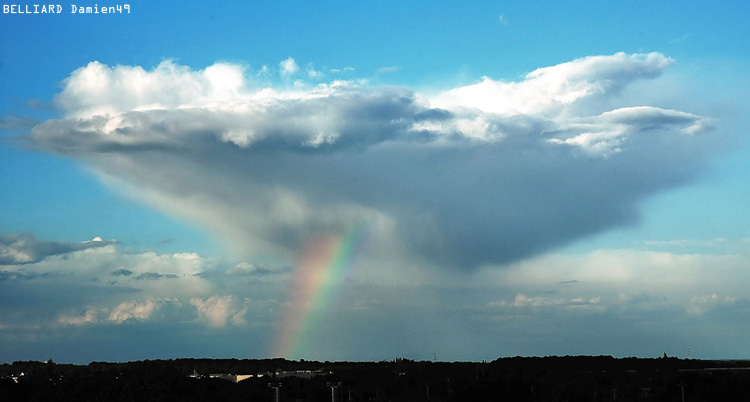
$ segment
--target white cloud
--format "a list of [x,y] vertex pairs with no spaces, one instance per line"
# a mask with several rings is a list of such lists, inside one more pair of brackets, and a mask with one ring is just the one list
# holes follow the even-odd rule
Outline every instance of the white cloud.
[[561,299],[554,299],[542,297],[528,297],[523,294],[518,293],[514,300],[510,305],[516,307],[535,306],[535,307],[547,305],[559,305],[565,303],[565,301]]
[[628,55],[623,52],[610,56],[591,56],[549,67],[540,68],[526,75],[524,80],[519,82],[504,82],[485,77],[478,83],[445,91],[431,100],[435,106],[448,109],[461,108],[473,108],[483,112],[509,116],[522,114],[555,117],[565,111],[565,107],[585,98],[609,95],[636,80],[656,77],[666,68],[672,65],[674,61],[658,53]]
[[[72,325],[76,326],[87,325],[124,324],[122,323],[138,322],[142,323],[158,319],[164,321],[165,319],[170,321],[176,319],[173,317],[158,316],[159,312],[172,309],[171,313],[175,313],[175,308],[180,310],[181,306],[179,300],[173,299],[166,299],[150,296],[144,300],[125,300],[112,307],[108,307],[104,305],[97,307],[88,306],[80,313],[62,312],[59,317],[58,323],[62,325]],[[104,300],[98,300],[99,303],[107,304],[110,301]]]
[[267,77],[271,75],[271,71],[270,69],[267,65],[263,65],[260,70],[256,73],[257,76],[262,77]]
[[556,138],[549,139],[550,143],[565,144],[579,147],[591,154],[608,155],[622,151],[621,145],[627,140],[628,136],[646,131],[673,130],[686,134],[700,133],[713,128],[712,119],[705,118],[689,113],[646,106],[620,108],[606,112],[592,118],[570,125],[583,133],[562,139]]
[[[129,299],[118,302],[113,298],[102,297],[97,300],[98,306],[88,306],[80,313],[70,312],[77,310],[73,308],[61,313],[57,322],[62,325],[71,325],[75,326],[86,325],[114,325],[133,324],[158,326],[195,321],[200,314],[192,303],[184,303],[179,299],[159,297],[153,294],[141,299]],[[46,323],[42,326],[48,326],[53,323]]]
[[[487,307],[494,309],[513,308],[555,308],[574,309],[578,310],[585,309],[592,311],[602,311],[606,310],[606,306],[602,304],[602,297],[598,296],[563,298],[559,297],[539,296],[530,297],[518,292],[513,301],[501,300],[487,303]],[[517,314],[515,311],[511,314]]]
[[[594,56],[535,70],[517,83],[489,79],[428,97],[397,87],[371,87],[344,81],[286,90],[250,89],[239,66],[219,64],[197,71],[166,61],[151,71],[129,66],[108,67],[95,62],[72,73],[57,100],[69,117],[39,124],[28,138],[41,149],[85,160],[104,180],[132,196],[179,217],[198,222],[220,234],[250,256],[266,255],[291,261],[307,241],[323,233],[345,233],[356,221],[381,222],[371,239],[374,248],[396,241],[411,261],[470,268],[486,263],[507,263],[539,253],[587,235],[636,221],[639,200],[652,194],[689,181],[701,164],[709,140],[696,134],[710,129],[713,121],[692,113],[650,105],[622,105],[602,110],[600,99],[616,105],[619,91],[637,80],[654,80],[674,61],[658,53],[629,55],[621,53],[609,56]],[[281,64],[288,74],[299,68],[291,57]]]
[[[170,60],[165,60],[149,72],[139,66],[121,66],[111,67],[96,61],[74,71],[64,82],[64,89],[55,99],[56,104],[70,115],[76,117],[88,117],[98,115],[113,115],[126,111],[143,111],[193,107],[198,106],[209,107],[213,101],[235,97],[244,89],[244,67],[235,64],[217,63],[201,71],[194,71],[185,66],[178,65]],[[114,123],[111,128],[123,128]]]
[[399,66],[385,66],[387,67],[382,67],[378,69],[378,72],[381,73],[391,73],[399,71],[402,68]]
[[274,274],[287,272],[289,267],[276,265],[259,265],[246,262],[241,262],[224,272],[226,275],[237,276],[245,276]]
[[315,69],[313,65],[308,65],[307,69],[307,73],[310,78],[315,79],[319,79],[323,77],[325,74],[321,71]]
[[125,301],[116,306],[109,315],[108,320],[117,323],[122,323],[130,319],[133,319],[141,321],[149,320],[158,308],[160,303],[156,299],[151,299],[141,303],[134,301]]
[[247,262],[240,262],[230,269],[225,272],[228,275],[235,275],[252,274],[258,272],[259,268],[255,265]]
[[346,66],[348,67],[340,68],[335,68],[328,70],[332,73],[336,74],[346,72],[350,72],[355,71],[355,68],[354,67]]
[[280,70],[282,75],[291,75],[296,73],[299,69],[299,67],[293,58],[289,57],[279,63]]
[[190,303],[198,309],[198,320],[214,327],[224,327],[229,324],[236,325],[243,325],[247,323],[244,317],[247,311],[244,307],[242,302],[232,295],[221,296],[215,295],[206,299],[198,298],[191,298]]

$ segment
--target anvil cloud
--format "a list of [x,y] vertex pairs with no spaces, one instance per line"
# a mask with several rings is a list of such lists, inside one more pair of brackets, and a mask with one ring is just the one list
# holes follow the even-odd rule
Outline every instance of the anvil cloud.
[[340,81],[281,90],[253,84],[242,66],[220,62],[199,71],[166,60],[152,70],[129,66],[108,66],[94,61],[70,74],[56,100],[65,117],[38,124],[28,138],[36,148],[84,161],[103,178],[127,186],[132,195],[164,211],[211,228],[248,256],[277,256],[293,258],[310,238],[320,234],[340,231],[364,219],[374,226],[373,249],[401,253],[410,260],[469,270],[485,264],[508,264],[604,230],[636,222],[640,200],[661,191],[691,181],[702,161],[697,150],[705,147],[712,119],[684,111],[620,100],[621,92],[639,80],[656,80],[675,61],[658,53],[617,55],[593,56],[535,70],[516,82],[497,81],[486,77],[476,83],[427,95],[405,88]]

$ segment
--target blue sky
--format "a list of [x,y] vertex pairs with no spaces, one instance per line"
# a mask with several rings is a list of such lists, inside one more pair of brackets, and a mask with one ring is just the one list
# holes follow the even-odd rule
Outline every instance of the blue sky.
[[750,9],[744,2],[532,2],[262,2],[130,2],[131,14],[70,14],[71,3],[62,4],[62,14],[0,14],[0,216],[0,360],[52,359],[73,362],[183,357],[269,357],[279,353],[273,346],[296,302],[294,284],[304,273],[304,257],[321,236],[344,239],[352,226],[364,223],[370,234],[348,271],[327,289],[337,297],[317,315],[320,323],[305,333],[309,347],[285,358],[377,360],[401,356],[419,359],[484,360],[511,355],[610,354],[620,356],[690,355],[702,358],[747,358],[750,302],[746,291],[750,266],[748,88]]

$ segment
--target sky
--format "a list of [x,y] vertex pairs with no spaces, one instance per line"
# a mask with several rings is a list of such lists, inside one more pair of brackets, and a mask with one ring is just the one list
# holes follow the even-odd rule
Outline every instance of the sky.
[[[59,14],[46,12],[32,2],[3,2],[0,32],[0,361],[37,360],[77,363],[189,357],[380,361],[401,357],[420,360],[478,361],[507,356],[596,355],[717,359],[750,358],[750,116],[750,77],[750,7],[745,2],[647,1],[500,2],[385,1],[117,2],[60,2]],[[114,13],[72,13],[82,7],[113,7]]]

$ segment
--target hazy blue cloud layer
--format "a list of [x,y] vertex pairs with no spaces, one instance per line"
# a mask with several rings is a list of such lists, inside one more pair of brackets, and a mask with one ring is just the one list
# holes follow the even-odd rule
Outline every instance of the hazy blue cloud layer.
[[[382,359],[397,355],[429,360],[435,352],[441,360],[482,359],[487,355],[546,354],[601,354],[658,356],[663,353],[684,356],[689,347],[694,356],[735,356],[734,333],[750,330],[750,303],[745,292],[750,283],[745,269],[750,265],[746,239],[733,244],[738,253],[678,254],[668,252],[606,249],[581,255],[549,254],[509,265],[500,270],[487,267],[469,274],[458,272],[437,276],[429,269],[397,273],[399,267],[383,267],[376,277],[351,275],[339,285],[337,303],[320,316],[312,334],[316,346],[304,352],[304,359]],[[263,357],[273,355],[271,347],[280,330],[283,313],[295,299],[287,287],[293,274],[288,268],[259,268],[247,262],[230,263],[189,253],[167,254],[129,251],[117,244],[81,249],[33,262],[0,266],[2,293],[0,307],[0,360],[57,358],[62,361],[123,360],[184,356],[233,357],[242,356]]]
[[[513,262],[610,228],[631,224],[638,219],[638,205],[645,197],[690,181],[703,161],[714,120],[685,111],[617,100],[626,87],[643,80],[656,80],[674,61],[658,53],[617,55],[588,57],[533,71],[517,82],[496,81],[486,77],[477,83],[428,95],[405,88],[373,86],[348,80],[282,90],[254,85],[243,67],[220,62],[199,71],[167,60],[151,71],[137,66],[107,66],[95,61],[71,73],[55,101],[68,117],[38,124],[27,138],[36,148],[82,160],[104,179],[124,188],[132,196],[165,211],[209,227],[249,257],[268,256],[292,260],[310,239],[324,233],[341,233],[357,222],[366,221],[373,225],[372,250],[390,249],[404,260],[465,269]],[[294,74],[299,68],[291,58],[279,64],[285,74]]]

